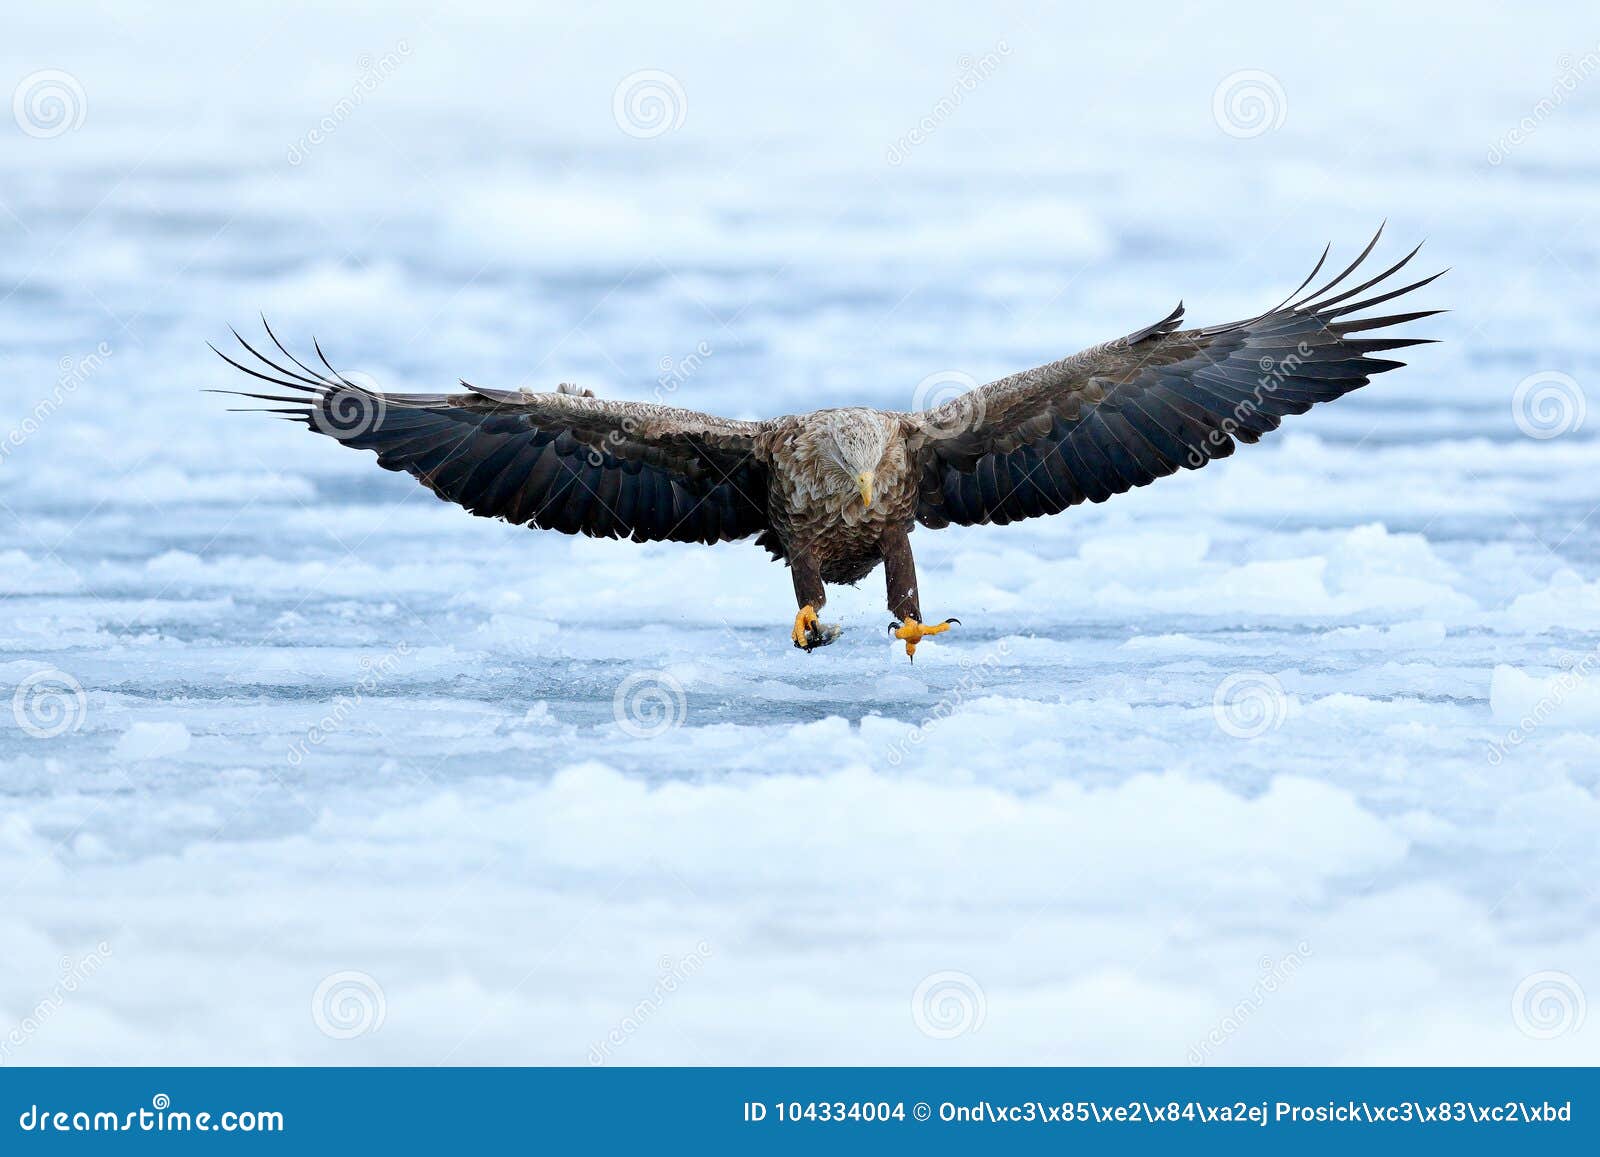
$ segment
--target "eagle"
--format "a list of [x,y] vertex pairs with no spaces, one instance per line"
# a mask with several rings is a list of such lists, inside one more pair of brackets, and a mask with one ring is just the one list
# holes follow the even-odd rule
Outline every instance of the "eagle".
[[707,544],[751,538],[789,568],[798,609],[788,637],[807,654],[839,637],[840,627],[820,621],[828,584],[855,584],[884,565],[890,633],[913,660],[919,643],[960,623],[924,617],[911,544],[914,528],[1006,524],[1100,501],[1184,469],[1196,469],[1277,428],[1284,417],[1343,396],[1404,363],[1372,355],[1429,341],[1381,332],[1443,311],[1430,310],[1357,318],[1355,314],[1423,287],[1445,271],[1394,289],[1385,284],[1415,257],[1420,245],[1381,273],[1336,293],[1366,263],[1383,229],[1342,272],[1308,294],[1332,247],[1282,303],[1248,320],[1183,330],[1184,305],[1128,335],[980,386],[931,409],[906,413],[852,405],[747,422],[654,403],[607,400],[565,384],[555,391],[501,390],[461,382],[461,393],[390,393],[335,370],[315,338],[316,368],[290,353],[261,318],[276,354],[269,358],[233,331],[244,351],[237,360],[211,347],[235,369],[279,388],[219,391],[287,405],[266,409],[356,449],[373,451],[385,469],[406,472],[440,497],[476,515],[568,534]]

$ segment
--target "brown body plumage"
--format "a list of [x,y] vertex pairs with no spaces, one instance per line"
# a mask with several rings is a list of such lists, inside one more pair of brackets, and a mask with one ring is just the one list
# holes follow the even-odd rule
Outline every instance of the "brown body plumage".
[[[822,410],[768,422],[758,440],[758,452],[767,462],[784,462],[784,469],[770,471],[768,517],[785,559],[809,555],[825,584],[854,584],[868,575],[881,561],[880,543],[888,526],[910,526],[916,505],[916,479],[907,456],[907,425],[903,416],[864,408]],[[851,446],[852,433],[863,449],[855,464],[834,461],[841,445]],[[873,473],[870,504],[860,493],[858,475]]]
[[923,636],[945,628],[923,625],[909,535],[915,525],[1000,523],[1057,512],[1084,500],[1097,502],[1183,468],[1198,468],[1277,427],[1282,418],[1344,394],[1402,363],[1370,355],[1423,339],[1353,336],[1426,316],[1430,311],[1356,320],[1347,315],[1418,288],[1432,278],[1356,301],[1407,263],[1415,251],[1371,280],[1333,295],[1372,251],[1376,236],[1354,263],[1322,288],[1243,322],[1179,331],[1183,308],[1128,336],[981,387],[934,410],[912,413],[845,407],[748,423],[649,403],[610,401],[564,387],[549,394],[465,386],[465,393],[388,395],[345,380],[320,355],[318,370],[291,356],[268,329],[277,361],[244,344],[261,365],[230,364],[293,395],[250,394],[292,404],[279,412],[356,448],[374,450],[382,467],[409,472],[437,494],[477,514],[567,533],[709,543],[753,536],[790,567],[800,610],[791,636],[807,651],[834,637],[816,620],[829,584],[856,583],[885,563],[888,607],[909,654]]

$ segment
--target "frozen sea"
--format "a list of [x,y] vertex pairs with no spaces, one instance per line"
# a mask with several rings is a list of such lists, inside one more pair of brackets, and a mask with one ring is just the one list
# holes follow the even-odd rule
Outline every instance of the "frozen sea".
[[[56,6],[0,45],[0,89],[16,91],[0,137],[0,1052],[2,1063],[1597,1063],[1600,1053],[1600,651],[1600,354],[1600,30],[1583,4],[1505,15],[1494,5],[1229,5],[1227,18],[1131,5],[1077,15],[1003,3],[978,11],[821,5],[800,18],[707,3],[632,11],[360,9]],[[789,647],[790,578],[750,542],[707,547],[580,541],[471,518],[359,454],[199,391],[239,382],[205,347],[260,324],[392,389],[582,385],[747,418],[852,402],[907,409],[928,376],[985,381],[1143,326],[1183,299],[1197,325],[1255,314],[1294,287],[1329,240],[1349,258],[1385,217],[1387,257],[1426,237],[1419,269],[1452,268],[1412,308],[1444,308],[1407,367],[1208,468],[1042,522],[915,534],[925,609],[965,624],[906,659],[885,636],[881,576],[830,595],[842,640],[808,657]]]

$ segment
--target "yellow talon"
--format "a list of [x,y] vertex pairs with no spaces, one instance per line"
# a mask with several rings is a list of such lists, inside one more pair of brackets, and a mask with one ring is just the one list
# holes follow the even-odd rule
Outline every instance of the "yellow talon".
[[795,618],[791,637],[795,646],[809,652],[820,637],[820,625],[817,613],[814,607],[808,604],[800,609]]
[[951,625],[959,625],[960,619],[950,618],[941,623],[932,625],[924,625],[912,616],[908,616],[903,624],[898,620],[892,623],[889,630],[893,637],[904,641],[907,656],[913,662],[916,647],[923,638],[948,631]]

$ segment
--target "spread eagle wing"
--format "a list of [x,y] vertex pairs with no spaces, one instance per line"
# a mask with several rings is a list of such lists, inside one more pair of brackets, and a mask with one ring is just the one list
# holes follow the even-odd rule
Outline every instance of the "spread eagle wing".
[[1348,316],[1420,288],[1441,274],[1358,300],[1408,264],[1417,249],[1380,274],[1336,295],[1331,295],[1368,257],[1382,233],[1381,228],[1358,258],[1331,282],[1295,301],[1322,268],[1329,251],[1284,303],[1252,319],[1200,329],[1179,330],[1183,305],[1152,326],[1054,362],[992,382],[934,409],[908,415],[913,460],[919,468],[918,521],[930,527],[1008,522],[1054,513],[1086,500],[1096,503],[1184,468],[1194,469],[1232,453],[1236,441],[1254,443],[1283,419],[1366,385],[1371,376],[1403,365],[1371,354],[1419,344],[1429,339],[1356,336],[1443,312],[1434,310],[1355,319]]
[[459,504],[474,514],[569,533],[600,537],[709,543],[746,537],[768,529],[766,467],[756,447],[759,425],[656,404],[601,400],[586,391],[542,393],[485,389],[462,382],[465,392],[446,394],[394,394],[375,389],[336,372],[314,343],[322,369],[314,369],[287,352],[268,326],[267,333],[281,358],[274,362],[235,334],[254,365],[217,353],[232,366],[285,392],[221,391],[290,405],[269,410],[354,448],[374,451],[381,467],[409,473],[441,498]]

